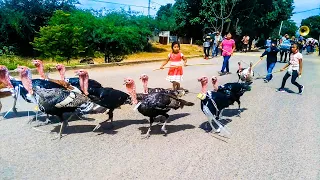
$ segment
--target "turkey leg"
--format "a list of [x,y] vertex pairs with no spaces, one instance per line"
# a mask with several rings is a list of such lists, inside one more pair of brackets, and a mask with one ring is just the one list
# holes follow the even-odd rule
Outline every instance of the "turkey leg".
[[165,137],[167,135],[167,131],[165,127],[169,117],[169,115],[167,114],[164,115],[165,117],[166,118],[162,127],[161,130],[162,131],[165,133]]
[[149,128],[146,134],[145,139],[148,139],[150,136],[151,128],[154,121],[154,117],[150,117]]
[[113,121],[113,113],[114,109],[110,109],[108,113],[107,114],[109,115],[108,119],[102,122],[97,125],[96,126],[93,130],[93,132],[100,128],[102,124],[106,122],[111,121],[111,127],[113,127],[113,123],[112,125]]
[[240,107],[241,103],[240,100],[236,100],[236,101],[238,104],[238,112],[237,116],[240,117],[241,117],[241,111]]
[[60,140],[62,137],[62,133],[64,129],[68,124],[67,120],[64,120],[62,116],[60,117],[59,117],[61,121],[60,129],[59,136]]

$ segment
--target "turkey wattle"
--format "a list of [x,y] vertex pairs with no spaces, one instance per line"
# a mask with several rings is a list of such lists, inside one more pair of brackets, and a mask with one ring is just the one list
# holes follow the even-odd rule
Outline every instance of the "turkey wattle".
[[149,128],[146,135],[147,139],[150,136],[151,128],[155,118],[161,115],[165,117],[166,119],[161,129],[165,134],[167,134],[167,130],[165,128],[169,116],[167,113],[172,109],[177,109],[182,108],[185,106],[193,106],[194,104],[195,103],[185,101],[185,100],[180,99],[173,95],[167,93],[157,92],[146,95],[146,96],[143,100],[138,103],[137,97],[136,94],[136,88],[134,80],[131,78],[127,78],[123,81],[126,86],[127,90],[131,97],[132,101],[136,106],[137,109],[141,114],[150,118],[150,121]]

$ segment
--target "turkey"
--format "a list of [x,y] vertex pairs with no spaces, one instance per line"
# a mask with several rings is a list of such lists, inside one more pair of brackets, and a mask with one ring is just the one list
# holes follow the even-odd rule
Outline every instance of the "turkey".
[[182,89],[180,90],[173,90],[161,88],[148,88],[148,82],[149,78],[148,75],[144,74],[143,73],[140,77],[140,79],[142,82],[144,90],[143,94],[148,94],[156,92],[162,92],[171,94],[176,96],[181,97],[188,93],[190,91]]
[[241,63],[242,62],[238,62],[238,68],[237,72],[238,76],[238,83],[241,79],[242,82],[245,82],[249,84],[252,84],[252,82],[254,74],[252,67],[253,63],[251,61],[250,64],[249,68],[242,68]]
[[57,80],[49,78],[48,77],[44,72],[44,66],[42,61],[40,60],[32,60],[32,62],[36,67],[38,72],[41,77],[41,79],[53,82],[62,86],[66,89],[72,91],[79,93],[81,93],[81,91],[76,87],[75,87],[69,83],[63,80]]
[[[92,111],[93,106],[88,97],[82,94],[62,89],[55,88],[51,89],[47,89],[36,87],[32,87],[33,91],[36,99],[37,99],[38,104],[41,111],[47,113],[45,114],[55,115],[59,117],[61,124],[60,126],[59,137],[61,140],[64,128],[68,125],[68,120],[67,120],[63,118],[63,114],[67,112],[73,112],[79,108],[85,108],[84,112]],[[95,112],[90,112],[93,113],[102,113],[99,111],[93,111]],[[31,89],[31,84],[29,86]]]
[[240,109],[241,101],[240,103],[240,98],[246,91],[250,91],[251,89],[250,85],[245,83],[226,83],[226,84],[219,86],[218,91],[216,91],[227,95],[229,99],[231,104],[235,104],[233,103],[236,102],[238,103],[238,112],[239,112],[238,116],[240,116],[241,111]]
[[113,111],[123,105],[127,104],[131,104],[131,100],[129,95],[119,90],[118,90],[111,88],[97,88],[89,87],[89,77],[88,72],[82,69],[76,71],[76,73],[79,77],[79,81],[80,87],[83,93],[89,97],[93,102],[99,105],[108,109],[109,109],[108,113],[107,113],[109,116],[107,120],[103,122],[98,124],[93,130],[94,131],[100,128],[103,123],[108,121],[110,120],[112,125],[113,119]]
[[185,106],[193,106],[194,104],[195,103],[185,101],[185,100],[180,99],[173,95],[167,93],[159,92],[152,93],[147,95],[143,100],[138,103],[138,101],[136,95],[136,88],[134,80],[131,78],[127,78],[124,80],[128,93],[129,93],[132,100],[133,104],[135,104],[137,109],[141,114],[150,118],[150,122],[148,132],[147,130],[146,138],[150,137],[151,128],[155,118],[161,115],[165,117],[166,119],[161,129],[165,134],[166,136],[167,132],[167,131],[165,127],[169,116],[167,113],[172,109],[176,110],[180,108],[182,109]]
[[[62,64],[58,64],[57,63],[56,68],[60,75],[62,81],[63,80],[64,80],[69,83],[73,86],[78,88],[81,89],[80,86],[79,78],[65,78],[65,74],[66,70],[64,65]],[[88,83],[89,89],[92,88],[102,88],[102,86],[99,82],[95,81],[97,80],[89,79]]]
[[200,82],[202,87],[201,90],[201,94],[197,96],[201,101],[201,109],[208,119],[208,121],[213,131],[217,133],[220,133],[222,126],[219,121],[223,111],[225,108],[229,107],[232,102],[228,97],[226,94],[218,92],[211,91],[207,91],[208,81],[209,81],[207,77],[203,76],[203,77],[198,78],[198,82]]

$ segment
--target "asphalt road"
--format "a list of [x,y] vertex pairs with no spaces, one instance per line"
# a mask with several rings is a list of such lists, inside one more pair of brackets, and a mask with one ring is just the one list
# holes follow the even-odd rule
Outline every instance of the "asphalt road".
[[[165,137],[160,130],[161,125],[155,125],[149,139],[141,139],[147,130],[148,124],[144,116],[132,110],[133,106],[126,105],[115,111],[115,127],[111,130],[103,130],[104,133],[98,132],[91,132],[95,125],[108,117],[101,115],[90,115],[87,120],[71,121],[65,135],[61,140],[53,139],[58,136],[59,124],[54,124],[40,127],[36,130],[32,128],[38,123],[28,124],[28,111],[35,107],[21,100],[18,105],[18,116],[10,115],[0,122],[0,179],[119,179],[152,179],[156,180],[171,179],[308,179],[320,179],[320,102],[318,98],[320,94],[320,82],[318,78],[320,74],[320,58],[315,56],[304,56],[304,74],[298,81],[305,85],[305,91],[303,95],[296,94],[297,88],[291,84],[289,79],[287,83],[288,92],[283,93],[275,91],[280,85],[284,72],[275,74],[273,80],[266,85],[261,79],[255,80],[251,91],[246,93],[241,99],[243,110],[240,117],[236,116],[236,106],[230,106],[224,113],[224,119],[230,121],[227,126],[231,133],[230,139],[223,139],[211,133],[207,133],[201,128],[206,122],[206,118],[200,109],[200,102],[193,93],[200,93],[200,85],[197,81],[198,77],[205,75],[210,77],[216,75],[221,66],[222,58],[215,58],[207,61],[202,59],[191,59],[188,64],[207,63],[215,64],[210,66],[194,66],[186,67],[183,86],[191,91],[184,99],[194,102],[196,106],[170,112],[170,123],[166,126],[169,134]],[[105,85],[125,91],[123,84],[123,78],[130,77],[136,79],[138,91],[142,92],[142,86],[138,78],[140,74],[145,73],[149,74],[149,87],[171,87],[171,84],[165,80],[167,70],[159,71],[152,71],[162,63],[150,63],[140,65],[89,70],[90,78],[95,79]],[[238,60],[255,62],[259,60],[258,53],[237,54],[230,59],[233,74],[219,77],[219,84],[237,81],[236,69]],[[266,74],[266,64],[263,60],[255,69],[256,76]],[[3,106],[3,113],[12,106],[12,98],[1,99]],[[275,70],[280,69],[285,64],[277,63]],[[67,76],[72,77],[74,72],[68,71]],[[53,78],[58,78],[58,74],[49,74]]]

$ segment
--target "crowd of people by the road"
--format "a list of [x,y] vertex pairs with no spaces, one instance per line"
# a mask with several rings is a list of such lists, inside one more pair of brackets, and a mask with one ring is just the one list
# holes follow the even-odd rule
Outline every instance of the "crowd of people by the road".
[[[312,38],[305,38],[301,35],[297,38],[294,36],[289,37],[289,35],[285,34],[279,39],[273,39],[270,37],[265,41],[264,46],[265,52],[259,57],[262,58],[267,55],[267,71],[268,73],[264,80],[267,83],[272,79],[273,75],[272,76],[275,65],[278,61],[278,54],[280,51],[280,57],[279,62],[288,63],[280,71],[288,70],[284,77],[281,86],[278,90],[282,92],[284,88],[286,82],[289,77],[292,76],[291,83],[297,86],[300,94],[304,91],[304,87],[296,82],[297,78],[302,75],[302,53],[305,52],[304,54],[308,55],[314,53],[317,46],[319,49],[319,42]],[[212,52],[212,58],[216,57],[220,54],[223,58],[223,62],[221,70],[219,73],[220,75],[231,74],[229,70],[229,61],[236,49],[241,52],[247,52],[251,49],[251,50],[257,48],[257,43],[260,39],[256,37],[251,41],[251,47],[249,44],[250,40],[250,36],[246,34],[242,37],[241,42],[242,47],[236,47],[236,42],[232,38],[232,33],[227,33],[223,38],[219,32],[214,33],[210,33],[205,36],[203,45],[204,49],[204,58],[207,60],[210,56],[210,52]],[[320,50],[319,53],[320,56]]]

